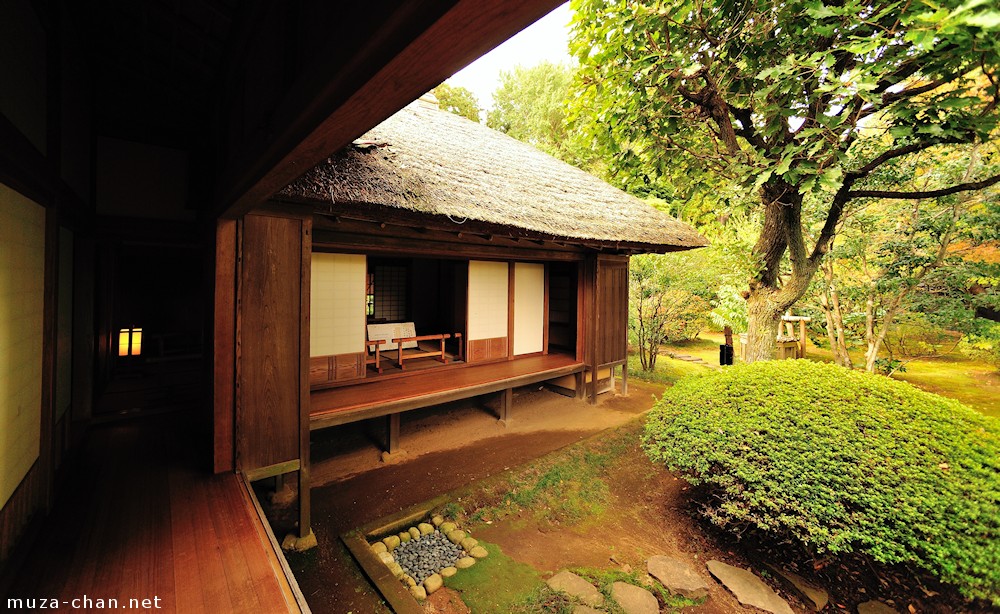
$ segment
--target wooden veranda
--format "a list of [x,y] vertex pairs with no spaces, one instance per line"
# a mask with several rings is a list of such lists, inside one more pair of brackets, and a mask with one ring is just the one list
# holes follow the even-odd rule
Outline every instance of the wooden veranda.
[[[514,388],[575,374],[579,377],[585,371],[585,364],[569,354],[556,353],[476,365],[458,365],[417,372],[404,378],[376,380],[362,384],[313,391],[311,395],[310,431],[388,415],[388,452],[393,453],[398,445],[399,415],[403,412],[448,402],[498,392],[503,392],[499,418],[506,423],[509,419],[511,392]],[[576,388],[582,393],[583,389],[581,385]]]

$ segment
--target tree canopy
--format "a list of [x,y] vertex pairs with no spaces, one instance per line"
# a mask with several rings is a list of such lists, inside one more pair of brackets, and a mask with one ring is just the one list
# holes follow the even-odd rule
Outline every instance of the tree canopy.
[[868,199],[932,198],[981,189],[1000,182],[1000,175],[990,174],[997,148],[985,148],[982,164],[971,164],[960,178],[938,176],[917,186],[899,173],[913,172],[913,157],[946,155],[948,149],[987,142],[998,126],[1000,94],[1000,13],[989,0],[944,0],[938,3],[870,0],[825,3],[821,0],[690,0],[649,1],[574,0],[573,50],[581,64],[572,115],[586,125],[593,144],[609,156],[612,170],[651,183],[665,180],[709,193],[752,193],[753,206],[763,213],[762,229],[753,250],[756,264],[747,299],[751,359],[769,358],[780,314],[802,297],[828,251],[844,212]]
[[570,95],[573,76],[572,69],[567,66],[546,61],[531,67],[519,66],[510,71],[500,72],[501,83],[493,95],[493,108],[487,115],[487,125],[563,160],[573,162],[572,141],[566,122],[566,99]]
[[440,108],[479,123],[481,119],[481,110],[478,99],[470,90],[460,86],[453,86],[443,83],[432,91],[439,103]]

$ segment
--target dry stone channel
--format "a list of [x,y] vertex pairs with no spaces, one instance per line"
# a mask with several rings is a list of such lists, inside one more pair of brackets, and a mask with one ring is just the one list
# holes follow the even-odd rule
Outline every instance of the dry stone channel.
[[415,579],[417,584],[423,583],[425,579],[445,568],[454,566],[457,561],[465,555],[462,547],[449,541],[447,537],[438,531],[434,531],[417,539],[413,539],[397,547],[392,553],[395,559],[406,573]]
[[422,600],[443,586],[443,579],[472,566],[479,560],[488,556],[488,551],[464,531],[458,529],[454,522],[447,522],[440,516],[434,516],[430,522],[422,522],[399,533],[370,544],[372,551],[404,585],[416,599]]

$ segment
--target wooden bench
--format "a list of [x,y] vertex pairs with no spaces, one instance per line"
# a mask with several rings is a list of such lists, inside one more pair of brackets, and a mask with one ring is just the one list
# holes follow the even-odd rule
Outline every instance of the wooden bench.
[[[397,362],[401,370],[405,370],[405,361],[417,358],[432,357],[441,362],[447,364],[448,360],[445,350],[445,341],[454,336],[459,342],[459,349],[458,360],[462,360],[461,332],[453,335],[449,334],[442,334],[428,335],[394,338],[391,341],[396,344],[398,352],[397,357]],[[426,350],[419,347],[419,341],[440,341],[439,348],[432,350]],[[417,342],[418,344],[418,350],[404,353],[404,345],[409,342]]]
[[366,342],[368,351],[373,356],[366,356],[365,365],[374,365],[375,369],[378,374],[382,374],[381,359],[381,346],[386,344],[386,340],[382,339],[378,339],[374,340],[370,340]]

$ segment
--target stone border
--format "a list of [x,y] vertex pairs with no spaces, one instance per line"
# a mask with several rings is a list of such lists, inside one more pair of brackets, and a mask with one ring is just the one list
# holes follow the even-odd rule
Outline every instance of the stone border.
[[440,496],[397,513],[377,520],[342,534],[340,538],[364,572],[396,614],[423,614],[424,610],[417,600],[389,568],[372,548],[372,544],[379,541],[382,537],[396,535],[430,518],[433,511],[447,504],[451,499],[447,496]]
[[[420,522],[397,534],[390,533],[380,540],[369,543],[371,550],[386,566],[393,575],[405,585],[413,596],[419,601],[425,600],[428,596],[443,586],[444,578],[454,576],[459,570],[471,568],[478,560],[488,557],[488,551],[464,530],[458,529],[455,522],[447,521],[440,515],[435,515],[430,518],[430,522]],[[398,550],[405,548],[407,544],[418,543],[425,537],[430,538],[435,535],[439,541],[442,537],[462,553],[451,564],[438,567],[424,577],[415,578],[407,573],[396,554]]]

